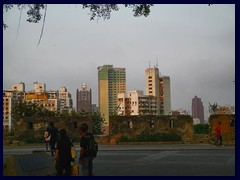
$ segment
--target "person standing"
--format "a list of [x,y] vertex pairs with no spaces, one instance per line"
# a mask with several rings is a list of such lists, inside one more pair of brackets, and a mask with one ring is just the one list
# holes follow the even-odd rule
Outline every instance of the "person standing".
[[220,139],[220,146],[224,146],[222,144],[222,133],[221,126],[221,122],[219,121],[217,126],[215,127],[216,137],[215,142],[214,140],[214,145],[215,147]]
[[60,137],[58,141],[57,140],[57,145],[55,158],[57,167],[57,176],[61,176],[65,175],[66,176],[70,176],[71,174],[71,163],[73,159],[72,158],[71,152],[71,148],[73,145],[70,139],[67,134],[65,129],[61,129],[59,132]]
[[46,148],[47,151],[49,147],[50,139],[51,137],[49,128],[48,127],[44,133],[44,136]]
[[51,135],[50,140],[50,145],[52,156],[54,156],[54,153],[56,149],[56,145],[58,138],[58,130],[55,126],[54,128],[54,124],[52,121],[50,124],[50,137]]
[[83,176],[93,176],[93,159],[94,157],[90,152],[88,147],[90,142],[90,137],[91,133],[88,133],[88,125],[86,124],[82,124],[79,129],[79,134],[81,138],[80,141],[80,151],[79,164],[83,165],[82,166],[82,170]]

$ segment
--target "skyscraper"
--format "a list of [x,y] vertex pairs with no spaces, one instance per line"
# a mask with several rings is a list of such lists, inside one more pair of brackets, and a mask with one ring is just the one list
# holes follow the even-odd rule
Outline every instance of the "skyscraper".
[[126,91],[126,75],[125,68],[114,68],[113,65],[104,65],[98,67],[98,81],[99,107],[99,111],[101,114],[105,119],[104,129],[106,134],[109,134],[109,115],[112,115],[117,114],[118,104],[117,105],[118,99],[118,93],[125,93]]
[[200,97],[199,99],[196,95],[192,100],[192,117],[194,118],[198,118],[200,119],[200,123],[203,124],[204,124],[204,108],[203,104]]
[[156,100],[157,110],[157,115],[161,114],[160,113],[160,96],[159,79],[159,69],[155,67],[153,68],[148,68],[145,70],[146,84],[146,95],[148,95],[153,96],[157,98]]
[[92,106],[92,96],[91,89],[88,89],[87,84],[85,83],[83,83],[80,88],[80,90],[77,89],[76,96],[76,109],[77,107],[76,111],[79,112],[83,110],[85,110],[87,112],[91,112]]
[[73,108],[72,105],[73,107],[73,103],[72,98],[70,93],[68,92],[66,87],[62,87],[61,86],[59,95],[60,107],[60,113],[64,112],[69,113],[71,113]]
[[160,114],[167,115],[171,112],[171,97],[170,78],[171,77],[167,76],[160,75],[159,80],[160,96]]

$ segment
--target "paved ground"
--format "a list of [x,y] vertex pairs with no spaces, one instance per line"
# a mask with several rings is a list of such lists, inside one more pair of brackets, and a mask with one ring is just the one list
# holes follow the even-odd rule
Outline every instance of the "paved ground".
[[[120,146],[112,145],[100,145],[98,156],[94,161],[94,169],[95,175],[104,176],[122,176],[126,175],[133,176],[235,176],[235,148],[231,146],[221,147],[214,147],[210,145],[194,145],[190,144],[188,145],[182,144],[184,145],[118,145]],[[9,155],[14,154],[26,154],[30,153],[34,150],[44,150],[44,148],[35,146],[37,147],[4,147],[3,153],[4,159]]]

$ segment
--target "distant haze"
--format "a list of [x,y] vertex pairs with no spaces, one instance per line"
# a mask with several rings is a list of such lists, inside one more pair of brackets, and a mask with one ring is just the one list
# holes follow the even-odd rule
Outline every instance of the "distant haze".
[[45,82],[48,90],[56,90],[65,85],[72,95],[74,104],[76,107],[76,91],[84,81],[92,89],[93,97],[93,103],[98,103],[98,88],[97,67],[106,64],[111,64],[115,67],[125,67],[127,76],[127,90],[145,90],[145,70],[151,60],[151,66],[155,65],[158,58],[158,64],[161,74],[170,76],[171,82],[172,109],[182,108],[191,111],[191,100],[196,95],[203,100],[206,120],[208,115],[208,102],[216,102],[221,105],[229,104],[235,105],[235,63],[235,5],[215,5],[210,6],[206,5],[153,5],[149,17],[133,17],[131,9],[120,6],[120,10],[112,13],[109,20],[102,19],[91,21],[87,10],[75,5],[48,5],[46,21],[43,37],[40,45],[36,47],[40,34],[42,22],[36,24],[26,22],[27,15],[24,9],[18,36],[16,38],[20,11],[16,9],[11,10],[3,15],[9,28],[3,32],[3,88],[8,89],[14,83],[25,82],[27,91],[33,89],[33,81]]

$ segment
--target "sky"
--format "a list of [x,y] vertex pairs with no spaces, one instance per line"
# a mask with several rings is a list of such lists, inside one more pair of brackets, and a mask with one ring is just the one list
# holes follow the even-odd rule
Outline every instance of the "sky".
[[75,108],[76,105],[76,90],[85,82],[92,91],[93,103],[98,103],[98,86],[97,67],[106,64],[111,64],[115,67],[126,67],[127,90],[145,90],[145,70],[149,65],[154,66],[158,59],[158,67],[161,74],[171,76],[171,101],[172,109],[182,108],[190,111],[192,99],[196,94],[203,102],[206,121],[208,117],[208,103],[216,102],[220,105],[235,105],[235,63],[235,5],[228,4],[222,5],[153,5],[149,17],[134,17],[132,9],[121,6],[118,12],[112,12],[110,20],[98,19],[91,21],[88,8],[83,10],[81,5],[48,5],[44,32],[41,42],[37,47],[42,25],[42,21],[36,24],[27,22],[27,9],[23,10],[18,34],[17,30],[20,14],[20,10],[12,9],[2,16],[9,27],[3,33],[3,89],[9,89],[13,83],[25,82],[26,90],[33,90],[33,82],[46,83],[47,90],[57,90],[64,85],[72,95]]

